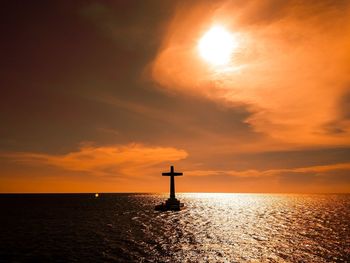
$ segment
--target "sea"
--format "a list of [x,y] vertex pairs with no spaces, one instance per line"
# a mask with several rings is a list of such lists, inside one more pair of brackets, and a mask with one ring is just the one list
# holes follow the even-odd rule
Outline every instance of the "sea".
[[186,206],[180,211],[159,212],[154,210],[154,206],[167,199],[167,194],[120,194],[100,193],[97,198],[94,192],[90,194],[0,194],[0,262],[316,262],[350,262],[350,194],[245,194],[186,193],[176,195]]

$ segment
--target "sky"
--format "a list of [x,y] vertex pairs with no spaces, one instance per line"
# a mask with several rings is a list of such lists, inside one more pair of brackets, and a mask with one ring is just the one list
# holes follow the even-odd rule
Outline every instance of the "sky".
[[[176,178],[176,190],[180,192],[327,193],[350,193],[350,2],[346,0],[285,0],[180,1],[168,0],[134,1],[14,1],[4,0],[0,12],[1,51],[0,74],[0,193],[53,192],[165,192],[169,190],[169,178],[160,176],[172,165],[185,176]],[[219,64],[204,58],[199,47],[204,35],[214,28],[222,28],[229,36],[232,46],[227,62]]]

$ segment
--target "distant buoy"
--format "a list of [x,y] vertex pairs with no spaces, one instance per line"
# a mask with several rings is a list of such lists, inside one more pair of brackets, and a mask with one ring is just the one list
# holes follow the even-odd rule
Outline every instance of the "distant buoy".
[[97,193],[95,193],[95,198],[98,198],[99,196],[99,194]]

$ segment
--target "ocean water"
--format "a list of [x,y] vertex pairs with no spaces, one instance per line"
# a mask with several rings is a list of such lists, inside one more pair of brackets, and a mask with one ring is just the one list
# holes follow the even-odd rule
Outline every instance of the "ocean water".
[[179,212],[154,212],[154,206],[168,197],[161,194],[102,194],[97,198],[92,194],[80,194],[38,195],[0,195],[0,262],[7,262],[350,262],[350,195],[289,195],[267,194],[181,194],[177,196],[187,207]]

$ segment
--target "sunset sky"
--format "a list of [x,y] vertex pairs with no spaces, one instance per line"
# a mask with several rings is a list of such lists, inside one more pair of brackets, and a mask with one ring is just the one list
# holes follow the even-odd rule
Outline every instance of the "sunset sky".
[[176,1],[170,0],[132,1],[5,1],[1,8],[0,148],[0,192],[167,192],[170,178],[160,176],[172,165],[185,176],[176,179],[177,192],[295,192],[299,193],[338,192],[350,192],[350,0],[290,0]]

